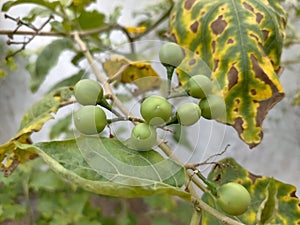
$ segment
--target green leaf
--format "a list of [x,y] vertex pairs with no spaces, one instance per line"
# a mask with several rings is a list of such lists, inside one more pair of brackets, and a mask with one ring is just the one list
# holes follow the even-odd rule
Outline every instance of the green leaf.
[[277,193],[277,189],[275,183],[273,179],[270,179],[270,184],[269,182],[268,187],[265,194],[266,194],[266,198],[264,200],[261,204],[258,211],[257,216],[258,225],[268,224],[269,223],[273,220],[277,213],[278,209],[278,201],[276,197]]
[[70,87],[63,87],[52,91],[42,99],[34,104],[25,114],[21,122],[20,128],[18,134],[17,132],[17,136],[36,131],[39,131],[44,124],[44,122],[48,121],[49,119],[53,118],[52,113],[56,113],[57,111],[60,107],[62,102],[66,101],[70,99],[73,93],[73,92]]
[[65,87],[53,91],[47,95],[42,99],[34,104],[25,114],[21,122],[20,128],[15,137],[6,143],[0,146],[0,168],[4,172],[6,176],[10,175],[19,163],[23,163],[37,156],[33,152],[24,151],[18,148],[15,142],[22,143],[31,143],[30,137],[33,132],[38,132],[43,126],[47,121],[53,118],[52,114],[57,112],[60,107],[62,106],[61,103],[67,101],[71,96],[73,92],[69,87]]
[[95,10],[91,11],[82,11],[78,19],[79,24],[82,29],[92,29],[101,27],[104,24],[105,20],[105,16],[104,14],[99,12]]
[[14,6],[22,4],[33,4],[43,6],[52,10],[55,11],[55,9],[59,4],[59,2],[58,1],[34,0],[18,0],[14,1],[9,1],[3,4],[2,9],[3,12],[7,12],[8,10]]
[[39,143],[32,145],[18,143],[18,147],[24,150],[37,153],[49,166],[52,170],[72,183],[86,190],[97,194],[120,197],[139,197],[165,193],[179,196],[183,198],[189,199],[190,195],[180,188],[184,183],[185,179],[184,169],[174,162],[168,159],[164,159],[160,154],[152,150],[145,152],[138,152],[130,149],[123,145],[120,141],[113,139],[86,136],[70,140]]
[[[193,56],[187,54],[187,58],[183,63],[183,67],[197,67],[199,61],[204,61],[212,71],[211,78],[215,84],[214,93],[224,97],[227,108],[227,114],[226,119],[220,119],[220,121],[233,126],[237,131],[241,139],[253,148],[260,143],[263,135],[262,126],[263,121],[269,110],[284,97],[284,92],[279,80],[277,73],[280,69],[280,58],[282,50],[287,15],[278,0],[268,1],[246,0],[226,0],[222,1],[214,0],[179,0],[170,16],[170,34],[173,39],[188,50],[194,52]],[[186,76],[178,76],[182,83],[186,82]],[[193,74],[193,70],[189,68],[189,72]]]
[[34,22],[37,17],[48,17],[53,14],[53,12],[47,8],[39,7],[35,7],[30,10],[30,11],[26,16],[21,19],[30,23]]
[[[293,186],[268,177],[255,175],[249,172],[240,165],[232,158],[227,158],[220,161],[213,169],[208,176],[208,180],[215,183],[217,185],[221,185],[228,182],[236,182],[242,184],[249,192],[251,196],[251,204],[249,209],[245,213],[237,217],[240,221],[248,225],[269,224],[292,225],[298,225],[300,222],[300,200],[295,195],[297,189]],[[202,224],[205,225],[218,225],[221,223],[213,217],[204,212]],[[220,210],[211,194],[205,193],[202,198],[206,202],[211,206],[219,210]]]
[[78,12],[83,11],[85,11],[85,9],[83,9],[92,3],[96,1],[94,0],[73,0],[72,3],[74,7],[75,7]]
[[59,55],[64,51],[72,48],[72,41],[69,39],[57,39],[45,47],[38,57],[33,67],[31,68],[28,67],[29,71],[31,74],[31,80],[30,87],[32,91],[32,92],[36,92],[42,83],[49,72],[50,72],[51,68],[55,66],[58,60]]

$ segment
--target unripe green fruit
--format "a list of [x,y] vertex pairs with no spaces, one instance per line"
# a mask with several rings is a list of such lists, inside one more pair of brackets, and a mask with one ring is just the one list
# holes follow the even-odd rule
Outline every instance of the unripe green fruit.
[[181,47],[177,44],[172,42],[168,42],[162,46],[159,52],[159,58],[162,64],[165,65],[171,66],[178,67],[184,57],[184,53]]
[[103,97],[103,89],[100,84],[96,81],[88,79],[84,79],[77,82],[74,88],[74,94],[76,99],[80,104],[85,105],[95,105],[101,101]]
[[90,135],[101,133],[107,124],[106,115],[104,111],[99,107],[95,106],[82,106],[78,111],[74,113],[74,123],[77,130],[83,134]]
[[221,186],[218,190],[218,192],[217,203],[222,210],[227,213],[231,215],[237,216],[242,214],[247,211],[249,207],[251,202],[251,198],[249,193],[245,187],[237,183],[230,182]]
[[202,99],[199,104],[201,111],[202,116],[207,119],[221,119],[221,120],[225,119],[226,115],[226,107],[224,99],[218,96],[214,95],[210,95],[206,98]]
[[212,90],[212,82],[207,76],[203,75],[195,75],[190,78],[187,83],[187,93],[191,96],[200,99],[204,98],[210,94],[211,94]]
[[184,126],[189,126],[194,124],[200,119],[201,115],[201,111],[200,106],[194,103],[190,102],[189,103],[185,103],[179,106],[176,113],[177,118],[179,123]]
[[143,123],[139,123],[132,129],[131,138],[131,144],[134,149],[142,151],[148,150],[152,149],[152,148],[156,143],[157,134],[155,128],[154,128],[147,124]]
[[145,121],[151,125],[155,126],[163,124],[169,120],[172,114],[172,107],[170,103],[163,97],[157,95],[153,95],[148,97],[142,102],[140,109],[140,112]]

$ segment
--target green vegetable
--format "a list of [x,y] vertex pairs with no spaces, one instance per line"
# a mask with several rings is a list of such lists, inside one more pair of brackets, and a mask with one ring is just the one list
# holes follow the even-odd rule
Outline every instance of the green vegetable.
[[189,103],[185,103],[179,106],[176,113],[177,118],[179,123],[184,126],[189,126],[194,124],[200,119],[201,115],[201,111],[200,106],[194,103],[190,102]]
[[218,96],[214,95],[210,95],[206,98],[202,99],[199,104],[201,111],[202,116],[207,119],[224,119],[226,115],[226,107],[224,99]]
[[236,216],[240,215],[246,212],[251,203],[251,198],[249,193],[247,189],[243,186],[237,183],[230,182],[221,186],[218,190],[218,192],[217,203],[222,210],[227,213],[231,215]]
[[74,113],[74,123],[77,130],[83,134],[90,135],[97,134],[104,130],[104,129],[107,124],[106,115],[105,113],[100,107],[96,106],[83,106],[83,107],[78,110],[78,111]]
[[141,105],[140,112],[145,121],[151,125],[155,126],[163,124],[169,120],[172,114],[172,107],[170,103],[163,97],[155,95],[153,95],[148,97],[143,101]]
[[103,97],[103,89],[100,84],[96,81],[88,79],[83,79],[76,83],[75,87],[74,88],[74,94],[76,99],[80,104],[85,105],[95,105],[98,103],[100,103]]
[[212,91],[212,82],[207,76],[203,75],[195,75],[190,78],[187,83],[187,93],[191,96],[200,99],[202,99],[208,96]]
[[166,66],[169,66],[178,67],[184,57],[184,53],[181,47],[177,44],[172,42],[167,42],[169,43],[164,44],[160,50],[159,53],[159,58],[162,64]]
[[155,128],[154,128],[147,124],[143,123],[139,123],[132,129],[131,138],[131,144],[134,149],[143,151],[152,149],[152,148],[156,143],[157,134]]

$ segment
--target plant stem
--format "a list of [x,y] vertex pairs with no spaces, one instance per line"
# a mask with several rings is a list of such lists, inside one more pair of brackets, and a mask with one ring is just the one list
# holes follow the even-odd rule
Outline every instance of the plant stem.
[[116,107],[120,109],[122,113],[126,116],[134,117],[134,116],[122,103],[117,97],[114,93],[108,81],[105,76],[100,72],[102,71],[98,68],[97,63],[94,59],[87,47],[85,43],[82,41],[78,32],[73,32],[74,39],[78,45],[88,61],[89,65],[90,65],[93,72],[97,78],[99,82],[101,82],[105,91],[107,97],[111,99],[116,106]]
[[[136,118],[123,104],[114,93],[106,77],[102,74],[89,50],[88,49],[86,44],[82,41],[78,32],[74,32],[74,39],[78,45],[88,61],[88,62],[91,67],[93,72],[97,78],[102,84],[107,95],[111,97],[115,104],[117,108],[119,108],[124,115],[130,118]],[[243,225],[243,224],[232,219],[224,215],[201,200],[198,196],[196,192],[192,191],[192,201],[194,202],[195,206],[199,206],[201,209],[214,216],[225,224],[232,225]],[[159,146],[164,153],[170,158],[176,162],[184,167],[184,164],[174,155],[172,150],[163,140],[159,140]],[[188,171],[186,173],[190,174],[191,180],[202,190],[207,191],[205,187],[200,183],[198,181],[195,176]],[[195,214],[196,220],[197,218]]]
[[229,225],[245,225],[245,224],[228,217],[220,213],[220,212],[213,208],[203,201],[197,196],[197,198],[191,200],[194,202],[195,206],[196,205],[213,216],[215,217],[224,224]]
[[190,223],[190,225],[199,225],[201,220],[201,207],[200,209],[196,208],[194,208],[194,210]]

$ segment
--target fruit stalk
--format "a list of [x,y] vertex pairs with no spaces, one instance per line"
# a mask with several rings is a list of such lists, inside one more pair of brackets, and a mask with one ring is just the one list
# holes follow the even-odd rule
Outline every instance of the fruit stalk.
[[217,210],[211,207],[206,203],[203,201],[198,197],[193,199],[192,200],[196,206],[200,207],[201,209],[207,212],[218,219],[220,221],[224,224],[229,225],[245,225],[245,224],[235,220],[231,218],[224,215]]
[[[79,46],[81,50],[85,56],[92,69],[92,70],[97,78],[102,84],[106,94],[110,99],[112,99],[116,106],[125,116],[134,118],[135,117],[123,104],[113,92],[111,87],[109,83],[106,78],[102,74],[98,67],[97,68],[96,63],[88,49],[86,45],[81,39],[78,32],[74,32],[74,40]],[[219,220],[225,224],[232,225],[245,225],[224,215],[201,200],[197,195],[192,195],[192,202],[197,203],[200,208],[215,217]],[[162,140],[158,138],[159,147],[168,157],[176,162],[180,165],[184,166],[182,162],[175,156],[169,146]],[[191,178],[193,182],[197,183],[199,182],[195,182],[196,178],[192,176]]]

